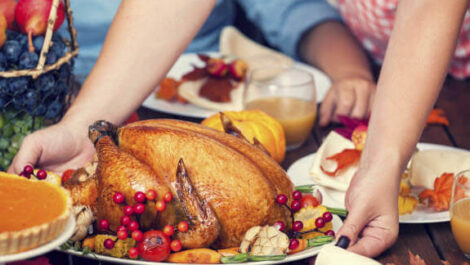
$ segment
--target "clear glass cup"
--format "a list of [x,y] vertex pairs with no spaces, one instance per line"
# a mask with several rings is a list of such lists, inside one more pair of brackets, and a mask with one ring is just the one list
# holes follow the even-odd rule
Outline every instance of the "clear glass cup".
[[466,170],[461,172],[456,175],[454,180],[450,205],[451,226],[454,237],[458,245],[463,252],[466,257],[470,259],[470,170]]
[[248,75],[244,97],[244,108],[248,110],[258,109],[273,117],[281,123],[284,129],[286,137],[286,149],[289,150],[299,147],[304,143],[313,128],[317,112],[316,95],[316,91],[313,77],[309,72],[293,67],[263,67],[251,71]]

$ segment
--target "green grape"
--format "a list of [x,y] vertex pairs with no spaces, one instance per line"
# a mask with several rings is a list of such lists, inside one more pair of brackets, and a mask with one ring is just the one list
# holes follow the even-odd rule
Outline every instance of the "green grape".
[[2,129],[4,125],[5,121],[2,115],[0,113],[0,129]]
[[6,153],[4,156],[4,158],[10,160],[10,161],[14,158],[15,154],[13,153]]
[[2,158],[0,158],[0,166],[5,169],[7,169],[9,167],[10,163],[10,159]]
[[9,138],[13,135],[13,127],[11,123],[8,123],[4,126],[3,131],[3,136]]
[[9,144],[9,140],[5,138],[0,138],[0,150],[3,150],[8,148]]

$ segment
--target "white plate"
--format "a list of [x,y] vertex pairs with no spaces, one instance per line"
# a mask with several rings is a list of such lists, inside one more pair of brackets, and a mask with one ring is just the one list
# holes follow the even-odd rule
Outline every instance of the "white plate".
[[71,237],[74,231],[75,225],[75,220],[74,216],[70,216],[70,217],[63,232],[56,238],[48,243],[41,246],[40,247],[23,252],[15,254],[7,255],[0,256],[0,264],[22,260],[28,259],[34,257],[39,256],[45,253],[52,251],[65,242]]
[[[72,250],[59,250],[61,251],[70,254],[82,257],[103,261],[115,263],[125,264],[146,265],[166,265],[170,264],[187,265],[184,263],[152,262],[148,261],[138,260],[133,260],[125,258],[118,258],[107,256],[95,254],[96,255],[89,255],[83,256],[81,252],[79,252]],[[274,264],[278,264],[285,263],[308,258],[314,256],[318,254],[322,247],[314,247],[291,255],[287,255],[285,259],[277,261],[248,262],[241,263],[241,264],[252,265]],[[342,220],[337,216],[333,214],[333,230],[336,231],[342,226]]]
[[[401,215],[399,219],[399,223],[431,223],[446,222],[450,220],[450,216],[448,211],[440,212],[436,212],[429,208],[422,206],[418,206],[412,214]],[[287,172],[292,181],[295,185],[317,184],[309,173],[315,153],[314,153],[301,158],[293,163],[289,168]],[[323,203],[327,206],[341,208],[345,208],[344,201],[345,193],[340,191],[319,186],[323,196]],[[425,143],[418,143],[417,147],[419,150],[436,149],[466,151],[464,150],[448,146]]]
[[[175,102],[170,102],[156,98],[154,91],[143,103],[143,106],[150,109],[171,114],[196,118],[205,118],[217,112],[217,111],[206,109],[190,104],[183,104]],[[201,67],[205,64],[198,58],[197,54],[189,53],[181,56],[170,70],[167,76],[179,80],[185,74],[193,69],[192,65]],[[325,96],[331,84],[330,79],[321,71],[308,65],[296,61],[295,67],[310,72],[314,77],[315,84],[317,89],[317,102],[321,102]]]

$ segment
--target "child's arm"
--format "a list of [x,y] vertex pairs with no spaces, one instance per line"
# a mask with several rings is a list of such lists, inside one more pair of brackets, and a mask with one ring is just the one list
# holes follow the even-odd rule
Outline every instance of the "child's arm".
[[323,70],[332,80],[332,86],[322,103],[320,111],[320,125],[325,126],[332,120],[336,120],[336,115],[348,115],[358,118],[364,118],[368,115],[369,109],[375,90],[375,85],[368,60],[364,51],[349,30],[342,23],[335,21],[327,21],[312,29],[303,39],[299,48],[301,58]]
[[376,256],[393,244],[398,234],[398,220],[397,201],[400,176],[414,150],[424,127],[426,118],[436,99],[447,72],[448,66],[454,51],[459,31],[469,0],[444,1],[440,0],[402,0],[399,5],[395,24],[378,83],[376,96],[372,111],[367,140],[360,163],[360,168],[347,192],[346,205],[350,213],[338,234],[348,236],[351,240],[350,250],[368,256]]

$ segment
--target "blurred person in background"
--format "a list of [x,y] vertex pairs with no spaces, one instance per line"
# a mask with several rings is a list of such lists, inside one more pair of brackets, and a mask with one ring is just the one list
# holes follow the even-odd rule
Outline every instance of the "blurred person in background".
[[[368,60],[363,50],[346,27],[342,24],[340,15],[336,10],[323,0],[297,0],[293,1],[275,0],[264,1],[248,0],[219,0],[201,28],[186,49],[185,53],[218,52],[219,39],[222,29],[226,26],[237,24],[243,31],[256,40],[280,51],[296,60],[303,61],[324,71],[332,79],[332,85],[327,94],[321,107],[319,124],[325,126],[332,120],[336,121],[336,115],[346,115],[358,118],[363,118],[367,117],[375,89],[375,84]],[[115,13],[121,1],[97,0],[71,1],[74,17],[74,24],[78,32],[78,42],[80,46],[80,52],[74,67],[74,73],[80,83],[84,82],[96,62]]]

